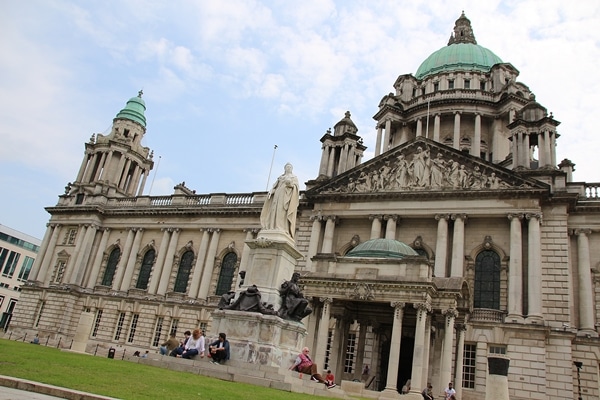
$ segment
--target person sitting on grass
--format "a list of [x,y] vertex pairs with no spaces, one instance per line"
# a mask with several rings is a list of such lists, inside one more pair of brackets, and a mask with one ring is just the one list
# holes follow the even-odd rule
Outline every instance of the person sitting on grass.
[[294,363],[289,369],[302,373],[311,374],[311,381],[319,382],[325,384],[328,389],[335,387],[336,386],[335,382],[330,384],[324,380],[318,372],[317,366],[311,359],[309,355],[309,351],[308,347],[304,347],[301,352],[296,359]]
[[230,359],[230,346],[229,342],[226,338],[226,333],[219,333],[219,338],[215,341],[209,345],[210,357],[212,358],[211,363],[215,364],[219,364]]

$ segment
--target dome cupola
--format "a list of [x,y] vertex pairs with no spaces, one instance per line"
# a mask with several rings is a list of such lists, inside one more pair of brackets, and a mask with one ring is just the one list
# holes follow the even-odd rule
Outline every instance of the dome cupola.
[[127,102],[125,108],[118,113],[115,118],[118,119],[127,119],[138,123],[146,129],[146,119],[144,113],[146,109],[145,103],[142,97],[143,92],[141,89],[138,93],[138,96],[130,98]]

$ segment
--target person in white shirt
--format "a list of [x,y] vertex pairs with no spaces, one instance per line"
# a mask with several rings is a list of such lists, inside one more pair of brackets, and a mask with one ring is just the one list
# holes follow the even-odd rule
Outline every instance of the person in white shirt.
[[189,339],[186,344],[183,352],[180,357],[188,359],[200,354],[200,357],[203,358],[205,351],[205,339],[200,329],[197,328],[193,330],[192,335]]
[[446,400],[455,400],[456,398],[456,392],[453,386],[452,382],[451,381],[448,385],[448,386],[444,391]]

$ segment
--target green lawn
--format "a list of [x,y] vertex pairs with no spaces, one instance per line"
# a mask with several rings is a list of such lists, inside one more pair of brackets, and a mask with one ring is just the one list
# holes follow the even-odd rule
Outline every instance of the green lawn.
[[66,352],[50,347],[0,339],[0,374],[103,395],[127,400],[148,399],[190,400],[195,399],[233,400],[247,399],[288,400],[325,399],[320,397],[282,391],[245,384],[219,380],[190,373],[174,371],[120,360]]

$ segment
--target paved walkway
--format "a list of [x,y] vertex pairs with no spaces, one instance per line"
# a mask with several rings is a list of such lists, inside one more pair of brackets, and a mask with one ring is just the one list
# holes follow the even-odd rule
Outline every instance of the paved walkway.
[[117,400],[112,398],[70,389],[49,385],[37,382],[6,376],[0,375],[0,400],[52,400],[61,399],[84,400]]

